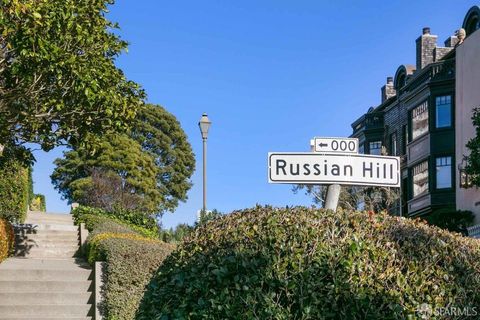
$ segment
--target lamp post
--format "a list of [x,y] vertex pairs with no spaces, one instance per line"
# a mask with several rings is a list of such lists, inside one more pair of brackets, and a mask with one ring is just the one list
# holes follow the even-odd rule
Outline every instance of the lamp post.
[[208,131],[211,125],[211,121],[208,118],[207,114],[205,113],[204,112],[198,124],[199,126],[203,142],[203,211],[205,214],[206,210],[206,161],[207,145],[207,141]]

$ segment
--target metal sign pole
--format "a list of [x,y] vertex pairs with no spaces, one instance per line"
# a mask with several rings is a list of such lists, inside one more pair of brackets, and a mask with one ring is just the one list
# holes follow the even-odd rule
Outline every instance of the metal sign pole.
[[330,210],[336,211],[337,209],[340,194],[341,188],[342,187],[338,184],[330,184],[332,185],[328,185],[327,194],[325,204],[325,209]]

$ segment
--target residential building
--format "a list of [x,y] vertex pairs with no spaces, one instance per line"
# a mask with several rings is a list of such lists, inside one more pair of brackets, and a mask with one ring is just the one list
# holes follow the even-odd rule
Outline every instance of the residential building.
[[381,104],[371,109],[352,123],[353,132],[351,136],[359,139],[360,151],[369,154],[387,154],[401,157],[401,195],[397,210],[398,214],[415,217],[427,215],[435,209],[448,207],[471,210],[477,214],[477,223],[480,223],[480,191],[475,188],[465,189],[460,187],[458,170],[462,165],[463,156],[468,153],[464,145],[475,133],[471,120],[472,108],[480,106],[480,21],[480,7],[474,6],[468,12],[461,27],[466,31],[466,39],[461,31],[448,37],[442,46],[437,45],[437,36],[432,34],[430,28],[423,28],[422,33],[416,40],[416,65],[399,65],[394,77],[388,77],[386,83],[381,89]]

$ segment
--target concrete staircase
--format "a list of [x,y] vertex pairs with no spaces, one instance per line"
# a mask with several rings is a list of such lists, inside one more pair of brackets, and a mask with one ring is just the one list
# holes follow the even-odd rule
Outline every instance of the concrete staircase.
[[94,319],[93,296],[93,274],[91,269],[85,261],[76,257],[79,246],[79,236],[78,227],[74,226],[70,215],[62,214],[50,214],[31,212],[27,215],[26,224],[16,226],[16,240],[15,257],[10,258],[0,264],[0,319],[76,319],[81,320]]

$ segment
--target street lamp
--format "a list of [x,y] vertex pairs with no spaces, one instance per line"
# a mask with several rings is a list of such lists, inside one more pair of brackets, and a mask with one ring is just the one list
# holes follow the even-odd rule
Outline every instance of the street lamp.
[[203,212],[206,213],[206,161],[207,145],[207,141],[208,131],[211,125],[211,121],[208,118],[206,113],[203,113],[203,114],[198,124],[201,132],[203,143]]

